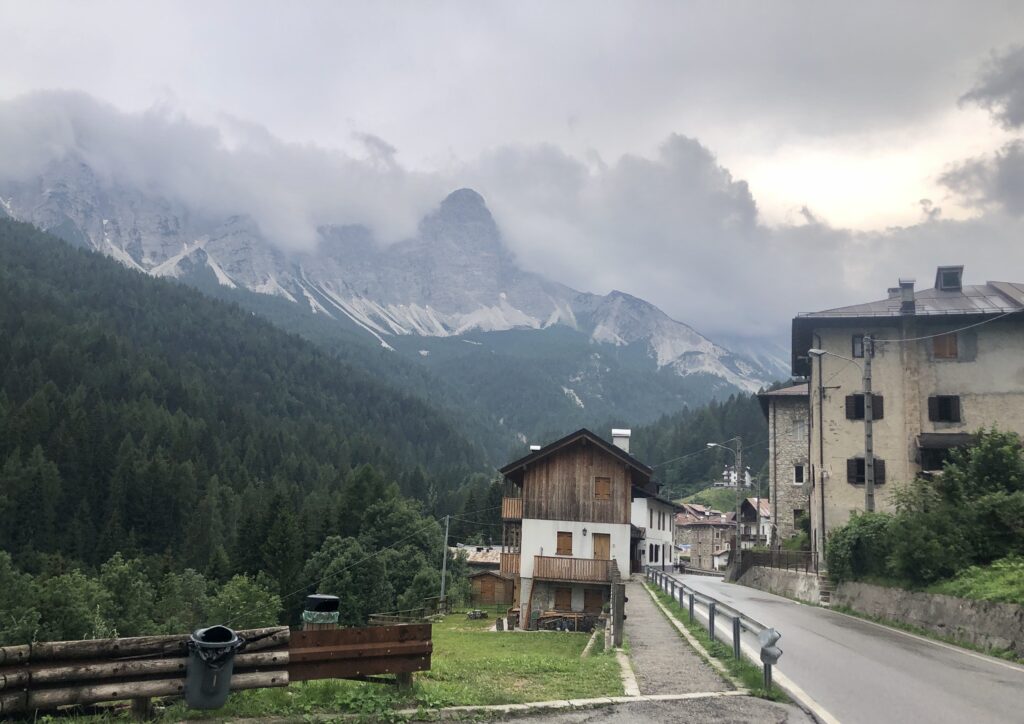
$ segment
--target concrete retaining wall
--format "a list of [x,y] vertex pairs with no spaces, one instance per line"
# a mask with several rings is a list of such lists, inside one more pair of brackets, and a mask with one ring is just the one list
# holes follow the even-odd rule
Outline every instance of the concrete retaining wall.
[[751,566],[739,579],[737,583],[778,595],[812,603],[818,604],[820,599],[818,578],[815,574],[757,566]]
[[1012,650],[1018,656],[1024,657],[1024,606],[972,600],[943,595],[909,591],[853,582],[846,582],[839,585],[832,595],[833,605],[845,606],[858,612],[907,624],[987,649]]

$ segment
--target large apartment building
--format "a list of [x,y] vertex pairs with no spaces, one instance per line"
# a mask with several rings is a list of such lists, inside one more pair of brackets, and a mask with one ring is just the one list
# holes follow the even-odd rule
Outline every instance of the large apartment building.
[[866,355],[871,355],[876,510],[892,510],[894,485],[940,470],[949,449],[967,444],[978,429],[993,426],[1024,434],[1024,283],[993,282],[977,285],[963,285],[963,266],[939,267],[932,287],[916,290],[914,280],[902,280],[881,300],[797,316],[792,325],[793,375],[809,378],[809,463],[810,503],[813,548],[821,555],[828,531],[847,522],[852,511],[865,509],[865,449],[863,367]]

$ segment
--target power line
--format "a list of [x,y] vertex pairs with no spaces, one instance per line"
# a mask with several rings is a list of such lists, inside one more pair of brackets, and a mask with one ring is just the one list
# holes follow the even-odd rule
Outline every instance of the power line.
[[987,324],[1017,313],[1024,312],[1024,308],[1009,311],[974,324],[947,331],[919,337],[900,339],[878,339],[872,338],[872,343],[899,343],[906,342],[921,341],[959,332]]

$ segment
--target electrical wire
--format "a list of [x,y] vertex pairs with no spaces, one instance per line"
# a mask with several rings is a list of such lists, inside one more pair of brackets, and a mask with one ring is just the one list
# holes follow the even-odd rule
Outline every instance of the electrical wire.
[[1024,308],[1012,310],[980,322],[955,329],[947,331],[919,337],[902,339],[876,339],[872,337],[872,343],[897,343],[921,341],[937,337],[956,333],[984,325],[998,320],[1014,314],[1024,312]]

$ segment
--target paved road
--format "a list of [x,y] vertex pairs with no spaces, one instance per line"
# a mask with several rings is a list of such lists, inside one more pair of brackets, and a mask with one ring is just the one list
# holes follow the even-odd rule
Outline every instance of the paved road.
[[674,694],[700,692],[716,692],[734,689],[704,659],[700,657],[678,633],[657,607],[638,579],[627,583],[626,589],[629,602],[626,609],[628,617],[625,629],[633,668],[641,694]]
[[1024,667],[913,637],[848,616],[709,577],[676,575],[677,579],[724,602],[783,633],[779,646],[784,652],[778,668],[843,724],[898,722],[966,722],[970,724],[1024,722]]

